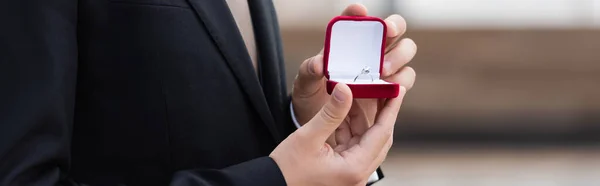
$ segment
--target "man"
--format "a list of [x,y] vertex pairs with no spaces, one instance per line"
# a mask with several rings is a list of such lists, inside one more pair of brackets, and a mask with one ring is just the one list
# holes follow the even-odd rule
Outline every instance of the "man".
[[[347,85],[339,84],[331,97],[323,91],[322,58],[320,54],[303,62],[291,98],[287,97],[279,31],[272,3],[267,0],[239,1],[206,0],[29,0],[25,1],[4,1],[0,7],[0,86],[0,185],[245,185],[364,185],[386,156],[392,141],[393,126],[404,94],[414,81],[414,71],[408,67],[401,68],[414,56],[416,49],[412,40],[403,40],[387,54],[384,73],[386,80],[402,84],[401,94],[397,99],[353,101]],[[405,24],[400,16],[392,16],[387,21],[390,42],[404,33]],[[344,15],[365,16],[367,10],[361,5],[351,5],[344,11]],[[295,129],[290,108],[294,110],[294,116],[302,127]]]

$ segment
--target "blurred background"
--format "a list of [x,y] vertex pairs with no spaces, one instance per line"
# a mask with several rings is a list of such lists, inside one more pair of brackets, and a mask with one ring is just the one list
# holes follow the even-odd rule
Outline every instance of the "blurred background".
[[343,0],[274,0],[278,11],[285,49],[289,86],[303,60],[316,54],[322,48],[326,23],[352,2],[361,2],[367,6],[371,15],[383,17],[397,12],[407,19],[409,27],[406,36],[415,40],[419,49],[416,57],[410,65],[417,70],[417,82],[406,98],[396,127],[394,148],[383,166],[387,178],[376,185],[445,186],[506,186],[591,186],[600,184],[600,0],[365,0],[361,1]]

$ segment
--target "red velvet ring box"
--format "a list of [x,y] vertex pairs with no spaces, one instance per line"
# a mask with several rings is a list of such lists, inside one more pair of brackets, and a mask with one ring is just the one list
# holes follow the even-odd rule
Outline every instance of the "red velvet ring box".
[[398,96],[399,92],[399,85],[397,84],[384,81],[380,77],[382,70],[385,46],[386,32],[386,27],[384,21],[379,18],[373,17],[339,16],[331,20],[328,25],[327,29],[324,52],[324,73],[327,78],[327,91],[330,95],[337,83],[344,83],[348,85],[352,92],[354,98],[394,98]]

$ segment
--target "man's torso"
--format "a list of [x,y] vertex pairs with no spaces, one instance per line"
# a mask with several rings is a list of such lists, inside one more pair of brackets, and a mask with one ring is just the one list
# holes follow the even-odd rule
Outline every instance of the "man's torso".
[[[263,49],[271,51],[256,59],[262,63],[257,77],[252,60],[247,51],[241,36],[233,34],[238,30],[227,30],[236,26],[224,1],[186,0],[165,1],[161,0],[112,0],[108,2],[90,0],[80,2],[78,20],[78,50],[79,58],[74,126],[72,142],[72,177],[84,183],[110,183],[114,181],[146,185],[168,183],[169,176],[175,170],[201,168],[221,168],[268,154],[277,145],[277,135],[272,131],[282,131],[273,124],[281,121],[282,108],[278,106],[286,97],[279,70],[280,57],[276,47]],[[269,42],[278,44],[276,30],[266,27],[257,28],[257,34],[274,35]],[[272,10],[271,3],[266,1],[253,5]],[[266,13],[257,14],[262,21],[269,18]],[[154,182],[145,184],[142,180]]]

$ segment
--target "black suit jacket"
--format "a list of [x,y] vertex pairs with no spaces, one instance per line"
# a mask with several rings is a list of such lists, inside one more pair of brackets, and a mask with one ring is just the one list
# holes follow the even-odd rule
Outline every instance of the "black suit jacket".
[[269,0],[249,0],[259,55],[259,74],[255,73],[251,61],[233,18],[224,0],[5,0],[0,5],[0,135],[0,185],[178,185],[286,185],[278,166],[268,156],[274,147],[295,129],[290,117],[279,31],[274,8]]

